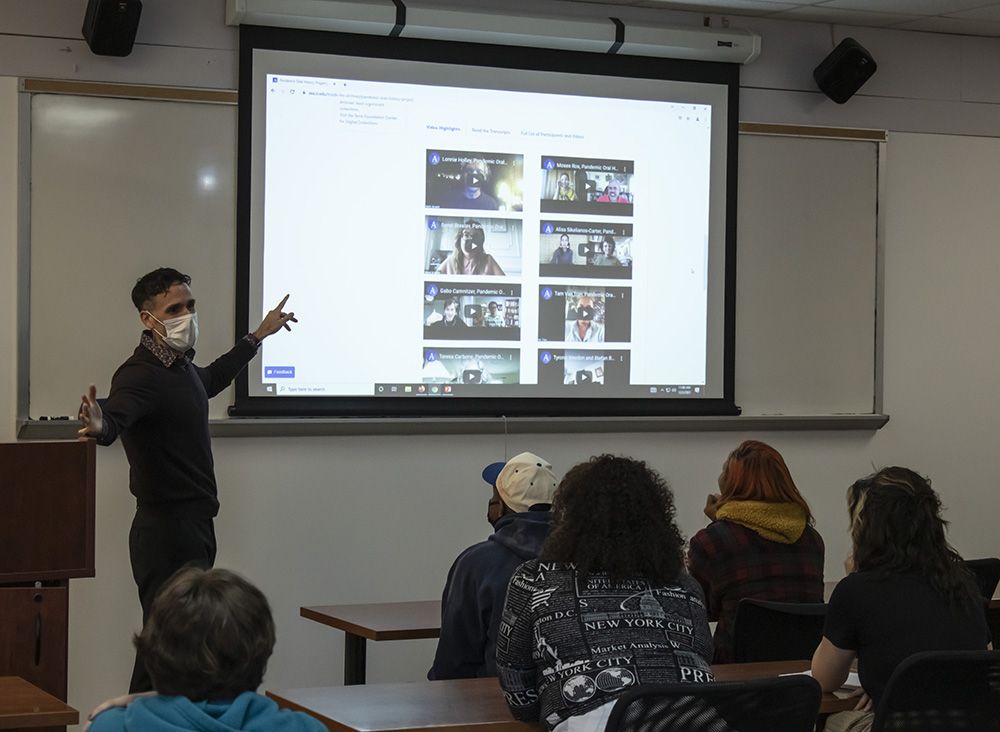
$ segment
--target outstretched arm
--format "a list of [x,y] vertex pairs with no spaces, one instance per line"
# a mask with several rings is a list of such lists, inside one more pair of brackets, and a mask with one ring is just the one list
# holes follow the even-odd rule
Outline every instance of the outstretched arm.
[[96,385],[91,384],[86,392],[81,398],[81,403],[77,417],[82,425],[77,433],[84,437],[99,437],[103,431],[103,411],[96,398]]
[[204,384],[209,398],[214,397],[226,388],[253,357],[262,340],[282,329],[291,330],[289,323],[298,321],[293,312],[285,312],[283,309],[289,297],[287,293],[273,310],[268,312],[256,330],[244,337],[228,352],[219,357],[206,367],[198,367],[198,373]]
[[259,340],[263,340],[283,328],[290,331],[291,329],[289,322],[298,322],[294,312],[284,312],[283,309],[289,297],[287,293],[275,308],[267,313],[263,320],[253,334]]

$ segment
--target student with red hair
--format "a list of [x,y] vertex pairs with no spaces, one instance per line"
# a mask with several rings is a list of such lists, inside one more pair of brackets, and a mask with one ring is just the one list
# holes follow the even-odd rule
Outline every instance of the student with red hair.
[[689,572],[704,588],[710,620],[719,621],[714,636],[714,663],[733,662],[733,625],[739,600],[746,598],[785,602],[823,602],[824,543],[813,527],[813,518],[807,503],[799,492],[780,453],[763,442],[748,440],[739,445],[727,458],[718,481],[720,494],[709,494],[704,511],[712,523],[691,538],[688,553]]

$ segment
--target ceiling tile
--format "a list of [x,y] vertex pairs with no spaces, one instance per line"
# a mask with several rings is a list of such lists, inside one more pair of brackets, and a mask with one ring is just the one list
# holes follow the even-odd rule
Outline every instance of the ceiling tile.
[[918,15],[936,15],[957,12],[987,5],[987,0],[826,0],[818,7],[891,13]]
[[773,2],[769,0],[661,0],[642,0],[635,4],[646,7],[669,8],[675,10],[683,10],[718,13],[728,11],[735,13],[767,13],[792,7],[798,4],[793,2]]
[[1000,3],[970,10],[948,13],[948,15],[959,18],[1000,21]]
[[868,12],[828,8],[821,6],[801,7],[778,12],[770,17],[777,19],[797,20],[815,22],[821,22],[844,25],[854,25],[868,27],[885,27],[911,20],[918,20],[921,16],[910,14]]
[[640,4],[638,0],[567,0],[570,2],[581,4],[597,4],[610,5],[608,4],[623,6],[630,6]]
[[992,38],[968,37],[962,38],[962,52],[961,56],[962,70],[962,100],[967,101],[994,104],[1000,103],[1000,75],[995,73],[994,69],[1000,68],[1000,45]]
[[964,35],[972,35],[996,37],[1000,35],[1000,21],[989,21],[948,17],[929,17],[908,21],[892,27],[900,30],[923,31]]

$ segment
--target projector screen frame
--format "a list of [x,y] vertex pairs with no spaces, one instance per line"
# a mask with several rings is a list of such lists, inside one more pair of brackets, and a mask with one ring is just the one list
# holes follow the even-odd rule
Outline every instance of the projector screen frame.
[[374,417],[489,417],[714,416],[737,415],[741,412],[735,404],[735,310],[739,64],[605,54],[476,43],[465,43],[304,30],[295,30],[244,25],[240,27],[237,163],[236,333],[245,333],[250,322],[252,182],[251,175],[253,104],[253,51],[259,49],[381,58],[499,68],[710,83],[727,87],[725,214],[725,259],[723,309],[722,397],[620,398],[557,397],[552,398],[323,396],[319,397],[250,396],[247,369],[237,375],[235,404],[229,410],[231,416]]

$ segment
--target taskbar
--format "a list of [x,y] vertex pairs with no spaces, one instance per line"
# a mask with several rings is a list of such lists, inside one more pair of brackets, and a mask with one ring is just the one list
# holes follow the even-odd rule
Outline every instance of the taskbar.
[[282,383],[263,382],[262,386],[263,396],[312,397],[400,397],[425,398],[429,397],[490,398],[561,398],[584,397],[611,398],[684,398],[699,399],[709,397],[704,385],[606,385],[598,382],[541,385],[508,383],[436,383],[394,382],[377,383],[372,386],[352,385],[353,388],[345,390],[341,384],[336,387],[326,387],[320,384],[299,385]]
[[580,383],[545,385],[474,383],[377,383],[371,395],[378,397],[519,397],[566,397],[593,396],[615,398],[704,398],[707,394],[704,385],[606,385],[599,383]]

